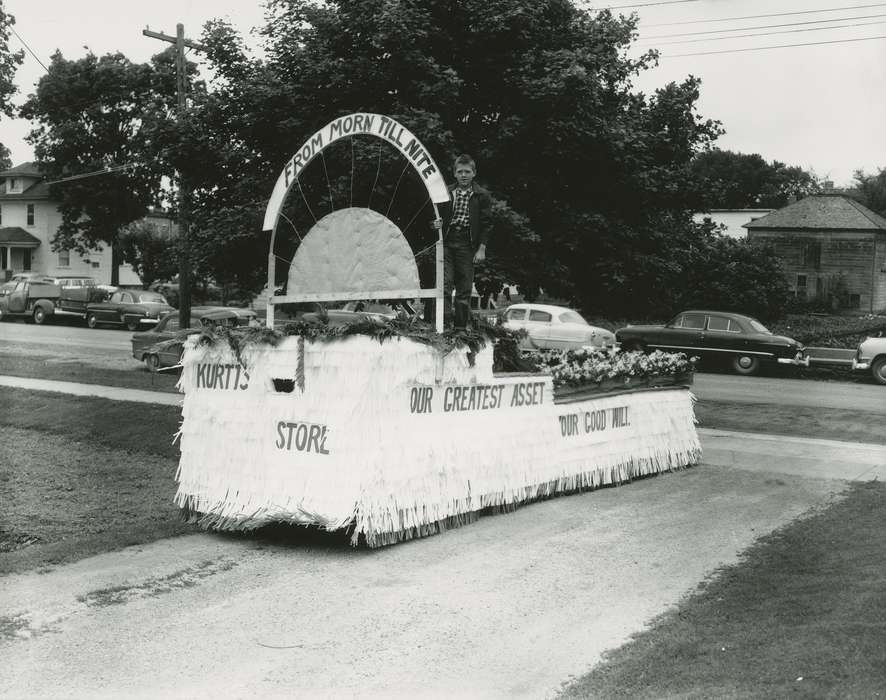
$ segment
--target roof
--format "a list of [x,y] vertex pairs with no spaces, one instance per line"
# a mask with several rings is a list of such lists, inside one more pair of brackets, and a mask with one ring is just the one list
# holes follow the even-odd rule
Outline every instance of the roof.
[[26,162],[13,167],[13,168],[0,172],[0,177],[14,177],[16,176],[42,178],[43,176],[36,162]]
[[886,219],[845,195],[835,194],[819,194],[808,196],[798,201],[745,224],[744,227],[750,230],[757,229],[806,230],[812,229],[827,230],[886,231]]
[[44,182],[37,182],[20,193],[13,194],[6,192],[0,187],[0,200],[8,201],[11,200],[23,200],[46,199],[50,199],[50,186]]
[[40,245],[40,240],[23,229],[19,227],[4,227],[0,229],[0,244],[27,247],[36,247]]

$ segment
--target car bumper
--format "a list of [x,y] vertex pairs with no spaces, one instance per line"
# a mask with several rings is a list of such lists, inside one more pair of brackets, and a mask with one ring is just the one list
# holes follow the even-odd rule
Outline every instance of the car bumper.
[[780,364],[787,364],[797,366],[810,367],[810,356],[799,353],[797,355],[791,358],[777,358],[777,362]]
[[869,370],[871,366],[871,362],[865,360],[853,359],[851,367],[853,371],[864,371]]

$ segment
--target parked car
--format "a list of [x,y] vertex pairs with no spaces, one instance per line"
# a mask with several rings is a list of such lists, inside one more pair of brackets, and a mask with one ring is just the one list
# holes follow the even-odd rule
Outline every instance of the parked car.
[[174,310],[163,296],[155,292],[140,290],[119,290],[111,294],[107,301],[99,303],[91,303],[87,308],[86,322],[91,329],[103,324],[125,325],[130,331],[135,331],[143,326],[156,324],[162,316]]
[[14,273],[7,282],[6,284],[13,284],[19,281],[27,281],[42,284],[58,284],[57,279],[54,277],[40,273],[30,272]]
[[171,367],[180,364],[184,344],[188,336],[201,332],[205,327],[217,325],[234,326],[249,326],[258,323],[254,310],[229,307],[191,307],[191,323],[189,328],[183,329],[179,327],[179,311],[174,311],[166,315],[152,328],[134,333],[131,339],[132,355],[136,360],[144,362],[149,369],[154,370],[164,367]]
[[99,286],[97,280],[94,278],[86,276],[71,276],[67,277],[59,277],[55,279],[55,283],[62,287],[94,287]]
[[528,335],[521,341],[521,348],[527,350],[555,349],[606,348],[614,346],[616,342],[615,335],[609,330],[591,325],[576,311],[560,306],[530,303],[520,303],[509,306],[502,315],[502,325],[511,330],[525,329]]
[[853,370],[860,371],[870,371],[875,382],[882,385],[886,385],[886,337],[868,337],[859,344],[856,353],[852,366]]
[[342,325],[363,319],[371,319],[381,321],[393,319],[400,315],[411,317],[416,316],[416,311],[407,300],[389,300],[382,302],[363,300],[346,302],[341,308],[328,308],[324,309],[319,305],[312,310],[297,315],[295,320],[318,321],[325,315],[330,326]]
[[643,325],[629,326],[616,330],[616,337],[622,349],[647,351],[659,349],[670,352],[683,352],[709,360],[724,359],[729,361],[735,372],[744,375],[752,375],[758,372],[764,363],[809,366],[809,361],[804,346],[792,338],[774,335],[759,321],[749,316],[728,312],[697,310],[687,310],[677,315],[665,325]]

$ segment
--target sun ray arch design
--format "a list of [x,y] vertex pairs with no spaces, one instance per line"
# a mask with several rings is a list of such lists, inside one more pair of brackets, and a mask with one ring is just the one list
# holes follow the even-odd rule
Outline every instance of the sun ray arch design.
[[[435,236],[435,287],[421,288],[414,252],[399,227],[385,215],[366,207],[357,207],[351,205],[334,211],[318,219],[302,239],[288,271],[286,295],[268,297],[268,325],[273,328],[274,304],[310,301],[338,301],[356,299],[434,298],[436,302],[436,323],[438,331],[442,331],[443,313],[443,247],[440,232]],[[263,229],[271,232],[268,259],[268,290],[271,295],[276,279],[275,241],[280,218],[288,222],[282,208],[292,187],[302,190],[298,178],[315,158],[321,157],[327,184],[329,179],[323,150],[343,138],[356,136],[369,135],[396,148],[408,162],[399,179],[411,167],[421,180],[433,208],[434,216],[439,219],[438,204],[449,202],[449,192],[442,174],[428,151],[416,137],[394,119],[379,114],[357,113],[340,117],[313,134],[286,163],[278,178],[266,208]]]

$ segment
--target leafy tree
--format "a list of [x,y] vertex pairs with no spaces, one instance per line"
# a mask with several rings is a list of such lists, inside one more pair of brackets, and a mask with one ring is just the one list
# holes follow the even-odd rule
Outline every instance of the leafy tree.
[[795,166],[790,167],[778,161],[767,162],[758,154],[746,154],[723,150],[714,149],[701,152],[694,157],[691,163],[692,178],[703,208],[778,208],[784,206],[792,199],[797,199],[819,190],[821,185],[816,175]]
[[62,222],[52,242],[53,249],[72,249],[82,253],[105,243],[113,250],[112,283],[118,284],[119,247],[117,238],[122,227],[143,217],[150,205],[158,204],[162,196],[161,177],[168,169],[157,157],[150,137],[170,118],[175,91],[174,67],[171,49],[154,57],[151,64],[135,64],[118,52],[98,57],[90,52],[79,60],[67,60],[59,53],[54,54],[47,74],[41,78],[36,91],[21,108],[21,115],[37,124],[27,137],[52,185],[51,194],[60,204]]
[[1,142],[0,145],[0,170],[4,170],[8,169],[12,167],[12,162],[10,157],[10,153],[9,149],[5,147]]
[[141,220],[125,225],[118,235],[118,244],[123,262],[129,263],[141,280],[144,288],[148,288],[153,281],[171,279],[178,273],[178,264],[176,238],[162,231],[157,225],[145,220]]
[[0,113],[11,118],[15,110],[10,99],[18,92],[13,80],[17,69],[24,59],[24,50],[19,50],[14,52],[9,49],[9,40],[15,20],[14,16],[6,12],[4,6],[4,0],[0,0]]
[[861,170],[856,170],[854,174],[854,193],[857,199],[865,206],[881,215],[886,217],[886,166],[873,174],[868,174]]
[[[210,227],[203,223],[207,252],[227,246],[267,245],[264,236],[247,222],[260,220],[264,202],[285,160],[311,133],[336,116],[360,110],[391,115],[419,136],[445,170],[453,156],[466,150],[479,160],[478,180],[492,189],[496,212],[488,262],[476,277],[484,289],[515,281],[525,293],[542,287],[590,309],[644,308],[660,295],[654,277],[644,277],[651,269],[680,267],[669,237],[688,230],[689,212],[696,204],[688,168],[694,153],[707,148],[721,132],[719,124],[695,113],[701,83],[693,78],[666,86],[648,97],[632,90],[632,78],[656,60],[653,51],[633,60],[625,54],[636,34],[636,18],[582,10],[567,0],[425,0],[421,2],[271,0],[264,35],[266,59],[251,58],[236,33],[226,23],[210,23],[204,35],[218,80],[191,113],[189,131],[175,150],[191,165],[202,222],[211,221],[210,212],[228,212]],[[402,167],[394,153],[377,156],[373,146],[358,142],[354,158],[356,172],[381,173],[372,202],[397,221],[409,222],[414,200],[400,206],[402,191],[394,186]],[[330,152],[324,163],[315,162],[305,173],[305,191],[315,212],[325,213],[347,188],[348,174],[324,173],[322,168],[353,156]],[[296,194],[285,213],[297,232],[312,224]],[[406,233],[416,251],[425,248],[421,225]],[[250,266],[257,256],[240,256]],[[418,216],[424,226],[431,212]],[[643,294],[624,295],[626,287]]]

